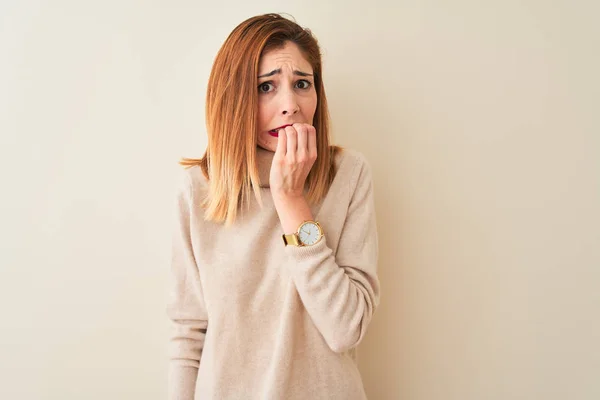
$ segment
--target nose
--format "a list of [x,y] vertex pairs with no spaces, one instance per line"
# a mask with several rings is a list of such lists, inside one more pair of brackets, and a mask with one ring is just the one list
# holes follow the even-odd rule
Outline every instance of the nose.
[[281,97],[282,95],[281,104],[281,113],[287,116],[296,114],[299,110],[299,105],[297,100],[296,95],[293,90],[287,90],[282,92]]

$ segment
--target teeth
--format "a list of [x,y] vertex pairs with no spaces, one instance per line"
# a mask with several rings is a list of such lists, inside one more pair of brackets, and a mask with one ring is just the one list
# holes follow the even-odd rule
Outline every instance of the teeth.
[[290,125],[285,125],[287,126],[280,127],[269,131],[269,132],[276,133],[281,129],[283,129],[288,126]]

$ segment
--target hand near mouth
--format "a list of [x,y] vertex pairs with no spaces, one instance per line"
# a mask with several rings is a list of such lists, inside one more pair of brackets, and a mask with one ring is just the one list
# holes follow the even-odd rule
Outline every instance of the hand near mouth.
[[278,141],[270,173],[270,187],[273,196],[282,197],[298,197],[303,196],[303,191],[306,179],[317,157],[316,134],[315,128],[309,124],[303,123],[297,123],[278,130]]
[[304,194],[304,186],[308,175],[317,158],[316,131],[313,126],[303,123],[297,123],[279,130],[278,141],[270,172],[270,190],[280,221],[284,233],[292,233],[304,221],[314,219],[310,208]]

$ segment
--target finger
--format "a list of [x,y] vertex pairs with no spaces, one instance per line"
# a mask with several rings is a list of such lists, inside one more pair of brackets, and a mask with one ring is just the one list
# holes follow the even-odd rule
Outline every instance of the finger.
[[294,128],[296,129],[297,133],[297,139],[298,155],[308,155],[308,146],[307,129],[306,124],[294,124]]
[[281,158],[285,157],[287,149],[287,143],[286,145],[287,139],[286,141],[287,137],[285,130],[281,128],[278,132],[278,140],[277,145],[276,152],[275,156],[281,157]]
[[291,156],[294,161],[296,157],[297,145],[297,133],[294,127],[293,126],[289,126],[285,128],[285,132],[287,136],[287,151],[286,155],[289,159]]
[[316,129],[312,126],[311,125],[308,129],[308,152],[309,156],[313,159],[317,159],[317,148],[316,133]]

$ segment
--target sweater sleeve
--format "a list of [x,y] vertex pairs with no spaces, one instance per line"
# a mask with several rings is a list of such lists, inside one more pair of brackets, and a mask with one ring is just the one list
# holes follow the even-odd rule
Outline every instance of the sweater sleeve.
[[326,243],[327,227],[323,227],[326,235],[315,245],[304,247],[286,246],[289,263],[286,263],[301,299],[309,315],[331,349],[336,352],[344,352],[358,345],[363,338],[376,308],[379,303],[380,287],[377,275],[378,241],[374,203],[374,193],[370,167],[360,152],[350,184],[354,186],[335,256]]
[[171,322],[170,336],[168,346],[169,354],[168,399],[173,400],[194,400],[196,381],[208,323],[208,318],[204,302],[198,267],[193,251],[191,238],[190,221],[192,198],[192,191],[189,175],[185,172],[177,194],[174,229],[172,235],[170,295],[167,306],[167,314]]

